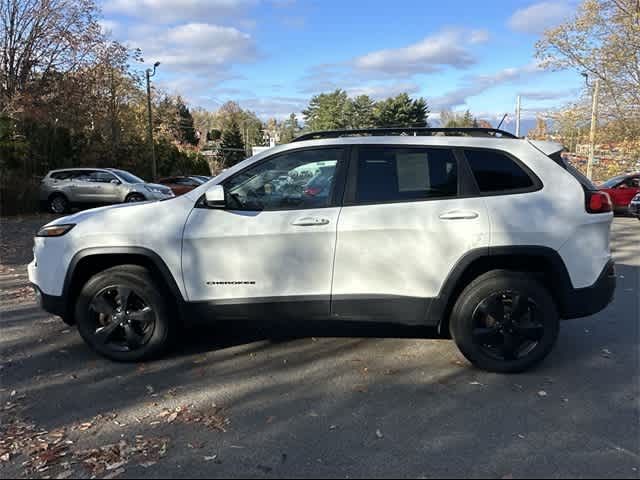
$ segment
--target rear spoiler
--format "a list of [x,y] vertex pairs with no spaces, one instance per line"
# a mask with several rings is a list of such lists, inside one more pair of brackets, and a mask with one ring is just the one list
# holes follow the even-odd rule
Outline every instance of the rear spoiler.
[[543,153],[548,156],[551,156],[565,150],[564,146],[561,144],[556,142],[548,141],[532,140],[528,140],[530,144]]

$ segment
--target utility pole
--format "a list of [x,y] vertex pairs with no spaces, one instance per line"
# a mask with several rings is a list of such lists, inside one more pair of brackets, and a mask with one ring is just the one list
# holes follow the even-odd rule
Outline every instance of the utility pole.
[[595,145],[597,122],[598,110],[599,92],[600,80],[596,78],[595,82],[593,94],[593,100],[591,120],[590,137],[590,144],[588,161],[587,168],[587,176],[591,181],[595,152]]
[[155,151],[155,147],[153,137],[153,124],[152,120],[151,99],[151,95],[150,78],[154,76],[157,68],[160,64],[160,62],[156,62],[152,71],[150,68],[146,70],[147,94],[148,123],[148,133],[150,146],[151,150],[152,160],[152,179],[154,182],[157,178],[157,169]]
[[519,95],[517,96],[516,111],[516,129],[515,133],[516,137],[520,137],[521,114],[521,96]]

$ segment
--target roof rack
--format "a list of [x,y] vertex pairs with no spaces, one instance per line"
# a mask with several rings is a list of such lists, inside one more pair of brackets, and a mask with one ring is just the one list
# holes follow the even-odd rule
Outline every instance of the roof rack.
[[439,128],[417,127],[396,127],[394,128],[369,128],[361,129],[320,131],[304,134],[292,140],[292,142],[298,142],[308,140],[336,138],[354,136],[429,136],[440,135],[463,136],[492,137],[517,139],[518,137],[509,132],[500,129],[472,127],[470,128]]

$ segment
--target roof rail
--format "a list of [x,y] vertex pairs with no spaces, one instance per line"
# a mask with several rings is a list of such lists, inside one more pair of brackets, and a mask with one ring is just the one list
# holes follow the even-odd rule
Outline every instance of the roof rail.
[[517,139],[518,137],[509,132],[500,129],[473,127],[465,128],[448,128],[410,127],[396,127],[392,128],[369,128],[361,129],[320,131],[304,134],[292,140],[292,142],[298,142],[307,140],[336,138],[352,136],[430,136],[439,135],[491,137]]

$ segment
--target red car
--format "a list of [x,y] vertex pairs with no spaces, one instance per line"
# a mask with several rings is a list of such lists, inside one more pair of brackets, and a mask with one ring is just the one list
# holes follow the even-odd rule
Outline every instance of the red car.
[[626,212],[632,200],[640,191],[640,172],[632,174],[627,174],[614,177],[601,184],[598,188],[610,195],[615,211]]
[[196,188],[206,182],[208,178],[201,176],[178,176],[174,177],[170,177],[161,179],[157,183],[164,185],[170,188],[176,196],[184,194]]

